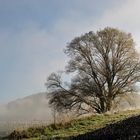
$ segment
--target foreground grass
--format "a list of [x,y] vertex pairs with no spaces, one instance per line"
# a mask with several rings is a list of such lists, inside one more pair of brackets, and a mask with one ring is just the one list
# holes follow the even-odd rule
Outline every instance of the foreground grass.
[[14,135],[16,140],[16,135],[17,135],[25,137],[27,138],[23,140],[38,140],[58,138],[59,139],[63,139],[67,138],[71,136],[75,136],[96,130],[100,128],[102,128],[109,124],[115,123],[116,122],[121,121],[127,118],[138,115],[140,114],[140,110],[133,110],[129,111],[126,111],[120,112],[113,114],[94,115],[93,115],[89,117],[85,117],[80,119],[73,120],[64,124],[61,124],[61,123],[54,126],[53,124],[48,126],[44,126],[37,128],[34,127],[20,132],[15,131],[13,134]]

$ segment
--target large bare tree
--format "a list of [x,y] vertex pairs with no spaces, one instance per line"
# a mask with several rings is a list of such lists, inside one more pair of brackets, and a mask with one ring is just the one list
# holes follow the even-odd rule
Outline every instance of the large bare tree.
[[76,109],[86,111],[92,110],[98,113],[103,113],[111,110],[111,108],[116,98],[126,93],[133,93],[135,90],[135,85],[140,79],[140,65],[139,56],[135,49],[135,44],[130,33],[126,33],[117,29],[108,27],[104,29],[96,32],[97,33],[91,32],[87,33],[83,35],[72,40],[66,47],[65,52],[70,58],[67,66],[66,67],[66,71],[70,73],[75,73],[75,76],[72,78],[71,83],[67,89],[62,82],[60,74],[53,73],[48,77],[46,85],[49,89],[53,89],[53,92],[51,94],[50,104],[52,104],[58,109]]

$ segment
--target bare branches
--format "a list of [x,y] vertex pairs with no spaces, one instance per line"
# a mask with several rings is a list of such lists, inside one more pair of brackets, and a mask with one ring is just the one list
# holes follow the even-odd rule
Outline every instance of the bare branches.
[[[56,104],[56,107],[60,106],[60,108],[66,108],[70,109],[75,108],[87,111],[86,105],[90,108],[99,113],[102,113],[110,110],[115,99],[119,96],[129,92],[133,92],[135,89],[135,83],[140,81],[140,63],[138,55],[135,49],[135,44],[132,38],[131,34],[128,34],[117,29],[107,27],[103,30],[97,31],[96,33],[92,32],[86,33],[86,34],[76,38],[69,43],[66,48],[65,53],[71,58],[66,68],[66,72],[77,72],[77,74],[72,80],[68,90],[65,88],[61,80],[61,76],[53,73],[48,77],[47,86],[49,89],[53,89],[54,93],[52,94],[51,103]],[[85,104],[85,106],[82,105]]]

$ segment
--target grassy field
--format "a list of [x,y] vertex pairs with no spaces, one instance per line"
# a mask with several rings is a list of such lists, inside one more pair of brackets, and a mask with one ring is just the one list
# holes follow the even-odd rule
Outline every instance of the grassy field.
[[108,125],[109,124],[115,123],[119,121],[121,121],[130,117],[135,116],[140,114],[140,110],[133,110],[129,111],[126,111],[120,112],[113,114],[94,115],[87,117],[85,117],[78,119],[73,120],[64,124],[60,123],[61,124],[53,125],[53,124],[48,126],[36,127],[28,128],[27,130],[21,131],[15,131],[9,136],[14,137],[15,137],[15,139],[19,137],[24,137],[24,140],[36,140],[54,139],[64,139],[73,136],[75,136],[96,130],[100,128],[102,128]]

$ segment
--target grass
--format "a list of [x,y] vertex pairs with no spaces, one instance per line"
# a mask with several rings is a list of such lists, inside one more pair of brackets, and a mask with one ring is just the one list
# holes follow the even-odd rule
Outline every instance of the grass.
[[126,111],[120,112],[113,114],[112,114],[92,115],[92,116],[80,118],[81,119],[76,119],[66,123],[65,124],[61,123],[54,125],[53,124],[48,126],[37,127],[33,127],[29,128],[26,130],[19,132],[18,136],[19,135],[22,135],[23,137],[23,133],[26,138],[26,139],[23,140],[36,140],[47,139],[56,138],[63,139],[72,136],[76,136],[80,134],[84,134],[88,132],[90,132],[96,130],[100,128],[102,128],[107,125],[120,121],[130,117],[135,116],[140,114],[140,110],[129,110],[131,111]]

